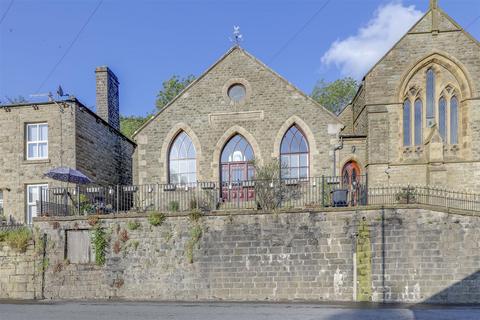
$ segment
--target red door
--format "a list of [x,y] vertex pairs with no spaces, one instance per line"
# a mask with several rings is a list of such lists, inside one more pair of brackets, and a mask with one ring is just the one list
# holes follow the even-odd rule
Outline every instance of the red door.
[[348,161],[344,166],[342,170],[342,182],[343,188],[348,189],[349,193],[349,202],[351,205],[355,205],[358,203],[360,190],[361,186],[361,174],[360,167],[356,161]]
[[250,182],[254,177],[254,168],[252,164],[247,162],[234,162],[222,164],[222,199],[225,201],[245,201],[254,199],[254,187]]

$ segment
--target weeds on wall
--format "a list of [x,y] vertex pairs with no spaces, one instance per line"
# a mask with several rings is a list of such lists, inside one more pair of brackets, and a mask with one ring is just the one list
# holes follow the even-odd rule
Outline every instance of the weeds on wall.
[[201,227],[198,223],[194,223],[196,224],[190,229],[190,239],[187,241],[186,246],[185,252],[187,260],[189,263],[193,263],[193,252],[195,247],[198,243],[202,236],[203,231]]
[[126,229],[122,229],[118,234],[118,237],[120,241],[124,243],[129,240],[129,238],[128,231]]
[[168,204],[168,210],[171,212],[178,212],[180,208],[180,205],[178,201],[170,201]]
[[97,215],[93,215],[88,217],[87,221],[90,226],[94,226],[98,224],[99,220],[99,217]]
[[95,256],[95,263],[100,266],[104,265],[106,261],[106,251],[108,244],[108,236],[104,229],[102,228],[98,225],[96,225],[92,231],[91,236],[91,243],[94,250]]
[[149,223],[153,226],[161,226],[165,220],[166,219],[166,215],[163,213],[151,213],[148,217],[148,219]]
[[191,210],[188,217],[189,217],[190,222],[194,223],[199,221],[199,220],[203,215],[203,214],[200,210],[196,209],[192,210]]
[[0,242],[5,242],[9,247],[18,252],[23,253],[27,250],[28,244],[32,237],[32,232],[26,226],[21,228],[5,231],[0,232]]
[[127,229],[131,231],[137,230],[141,225],[138,221],[129,221],[127,224]]

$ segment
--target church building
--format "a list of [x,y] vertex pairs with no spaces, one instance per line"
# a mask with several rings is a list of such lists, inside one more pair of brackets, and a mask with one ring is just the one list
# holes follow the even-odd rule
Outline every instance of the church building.
[[218,183],[254,179],[255,169],[252,161],[260,165],[275,161],[281,164],[281,178],[302,180],[324,176],[337,176],[350,180],[368,174],[368,185],[410,184],[442,186],[457,190],[476,190],[480,184],[480,44],[454,21],[432,0],[428,11],[365,75],[354,99],[338,116],[328,111],[242,48],[234,46],[163,109],[135,133],[137,146],[134,156],[134,179],[137,184],[163,183],[175,185],[202,182]]

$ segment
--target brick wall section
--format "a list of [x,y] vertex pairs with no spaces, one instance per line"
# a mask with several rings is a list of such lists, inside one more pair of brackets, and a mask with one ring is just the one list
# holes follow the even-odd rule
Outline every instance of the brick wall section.
[[76,110],[76,158],[77,168],[86,174],[99,184],[125,184],[127,185],[132,183],[132,157],[135,145],[124,137],[116,130],[108,126],[85,108],[79,107]]
[[[65,264],[60,268],[49,267],[46,272],[46,298],[109,298],[173,300],[266,300],[272,301],[301,299],[317,301],[327,300],[353,301],[355,287],[358,295],[360,288],[354,286],[354,252],[364,258],[357,274],[362,275],[362,300],[391,302],[480,303],[478,267],[480,236],[477,231],[480,226],[480,217],[450,214],[424,209],[399,208],[324,212],[297,212],[273,214],[232,213],[232,215],[208,216],[200,220],[203,235],[193,247],[193,264],[188,261],[187,250],[194,224],[185,216],[169,217],[160,227],[151,226],[143,216],[101,219],[101,223],[111,234],[105,267],[88,264]],[[91,229],[86,220],[59,220],[60,228],[54,230],[52,221],[39,219],[36,223],[55,245],[48,246],[47,255],[51,266],[64,263],[65,230]],[[360,225],[366,237],[361,243],[370,243],[369,248],[355,248]],[[128,230],[127,223],[134,220],[142,224],[137,230]],[[123,243],[119,237],[125,228],[129,239]],[[115,253],[113,247],[118,240],[120,251]],[[364,279],[371,279],[371,291],[366,283]]]
[[33,243],[30,245],[25,253],[19,253],[8,247],[5,243],[0,243],[0,299],[34,299],[36,294],[35,283],[35,256]]

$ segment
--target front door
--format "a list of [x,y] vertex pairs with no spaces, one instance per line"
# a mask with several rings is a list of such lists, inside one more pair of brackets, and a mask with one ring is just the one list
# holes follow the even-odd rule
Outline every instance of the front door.
[[253,185],[250,185],[248,181],[251,181],[254,177],[254,168],[252,164],[247,162],[233,162],[231,163],[222,164],[222,199],[225,201],[245,201],[254,199],[254,190]]
[[344,166],[342,170],[342,184],[343,188],[347,189],[349,193],[349,205],[357,205],[359,201],[361,193],[362,187],[362,183],[360,167],[357,162],[353,161],[348,161]]

